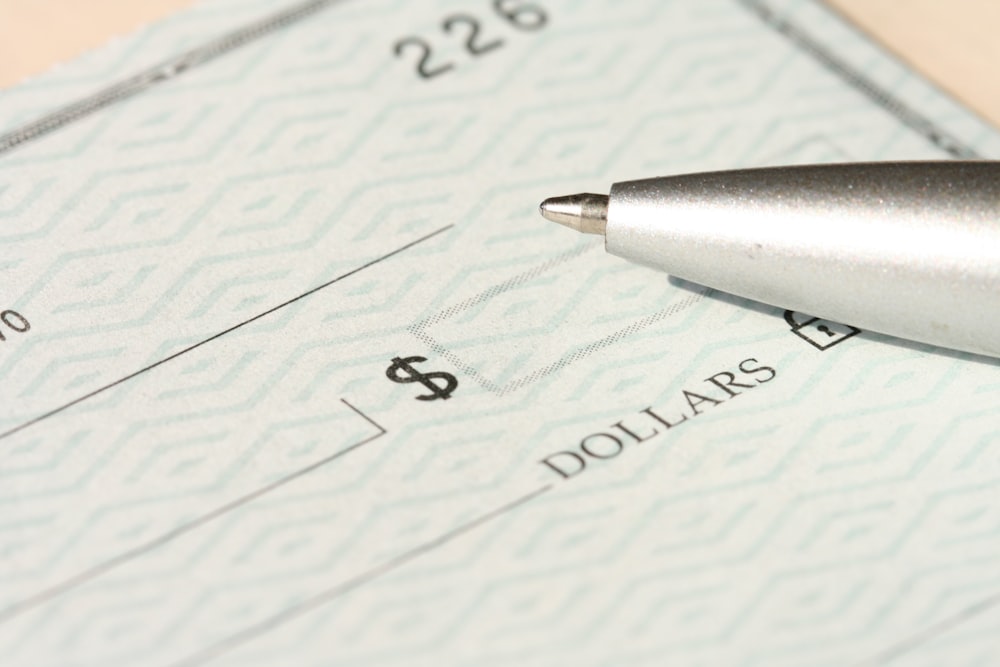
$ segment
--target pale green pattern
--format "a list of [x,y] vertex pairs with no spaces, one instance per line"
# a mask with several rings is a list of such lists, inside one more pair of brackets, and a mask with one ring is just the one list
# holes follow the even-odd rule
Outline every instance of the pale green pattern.
[[[593,241],[543,222],[534,208],[544,196],[574,191],[604,191],[613,180],[695,170],[798,162],[1000,156],[1000,135],[809,0],[537,0],[549,17],[543,30],[518,30],[495,15],[491,0],[346,0],[0,155],[0,309],[17,309],[33,327],[0,343],[1,432],[12,429],[392,252],[401,251],[304,298],[0,440],[0,663],[14,666],[219,665],[682,665],[689,666],[990,665],[1000,663],[1000,508],[1000,373],[996,362],[863,333],[821,352],[791,333],[782,312],[678,283],[603,254]],[[288,5],[276,0],[215,0],[146,28],[0,95],[1,134]],[[674,427],[565,481],[538,462],[620,422],[646,436],[655,424],[639,413],[650,406],[667,419],[687,409],[681,390],[711,392],[704,380],[752,358],[777,376]],[[428,356],[424,370],[453,372],[461,384],[449,401],[415,401],[420,385],[393,384],[384,374],[393,356]],[[455,12],[480,18],[483,40],[504,39],[503,47],[473,58],[439,24]],[[455,69],[428,82],[415,76],[415,50],[395,58],[392,44],[413,34],[436,45],[432,63],[455,62]]]

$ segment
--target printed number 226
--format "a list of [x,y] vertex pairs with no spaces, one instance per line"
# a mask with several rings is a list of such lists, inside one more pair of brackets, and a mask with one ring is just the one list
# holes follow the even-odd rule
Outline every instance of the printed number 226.
[[[502,47],[505,42],[499,38],[490,39],[483,36],[481,23],[476,17],[469,14],[456,14],[446,17],[441,24],[442,31],[450,35],[457,31],[465,35],[465,49],[470,55],[478,57]],[[547,25],[548,17],[545,11],[538,5],[524,3],[519,0],[493,0],[492,5],[496,14],[517,29],[524,31],[536,31]],[[394,53],[398,58],[408,51],[415,51],[419,54],[416,65],[416,72],[421,78],[430,79],[454,69],[455,64],[450,62],[434,64],[433,45],[422,37],[412,36],[398,40],[394,46]]]

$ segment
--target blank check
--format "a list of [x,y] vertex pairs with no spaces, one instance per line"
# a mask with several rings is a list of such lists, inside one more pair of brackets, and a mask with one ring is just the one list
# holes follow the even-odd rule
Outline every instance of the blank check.
[[811,0],[208,0],[0,94],[0,663],[17,667],[347,665],[691,666],[979,665],[1000,662],[1000,362],[884,337],[853,326],[749,302],[623,262],[537,216],[537,203],[554,192],[605,191],[611,181],[703,170],[815,162],[1000,157],[1000,134]]

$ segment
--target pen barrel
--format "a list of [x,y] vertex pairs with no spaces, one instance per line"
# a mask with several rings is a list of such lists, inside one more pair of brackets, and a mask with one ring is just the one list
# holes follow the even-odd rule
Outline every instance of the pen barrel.
[[773,168],[698,174],[619,183],[611,189],[606,236],[607,251],[682,278],[747,298],[887,334],[1000,358],[1000,162],[908,162]]

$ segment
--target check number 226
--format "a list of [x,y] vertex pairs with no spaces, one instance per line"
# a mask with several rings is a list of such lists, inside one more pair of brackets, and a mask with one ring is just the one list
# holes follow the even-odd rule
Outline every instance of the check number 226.
[[[471,14],[457,13],[445,17],[440,25],[443,32],[447,35],[464,39],[464,49],[471,57],[480,57],[503,47],[507,42],[501,37],[489,34],[493,21],[483,21]],[[407,58],[416,53],[415,70],[419,77],[430,80],[455,69],[457,63],[449,61],[438,61],[434,53],[434,43],[420,36],[409,36],[398,40],[393,47],[395,55],[401,58]],[[528,32],[540,30],[548,24],[548,15],[541,6],[520,0],[492,0],[491,4],[496,16],[517,30]]]

